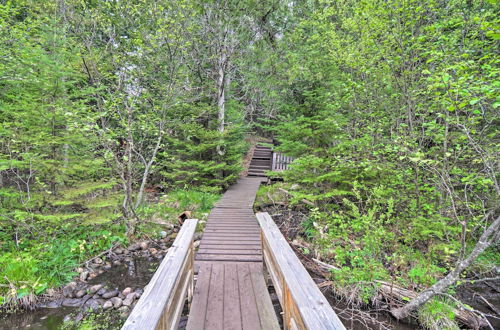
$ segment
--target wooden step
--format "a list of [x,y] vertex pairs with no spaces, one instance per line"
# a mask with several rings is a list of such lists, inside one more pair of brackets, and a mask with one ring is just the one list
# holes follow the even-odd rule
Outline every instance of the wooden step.
[[251,170],[254,169],[269,170],[271,169],[269,165],[250,165],[249,169]]

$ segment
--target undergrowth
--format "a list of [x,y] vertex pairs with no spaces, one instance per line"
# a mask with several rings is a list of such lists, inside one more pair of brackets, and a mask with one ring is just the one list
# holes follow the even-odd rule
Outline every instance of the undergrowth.
[[[86,260],[118,243],[126,245],[130,238],[125,235],[126,229],[121,219],[120,207],[121,197],[112,190],[115,183],[85,183],[81,186],[65,190],[56,196],[45,199],[35,194],[32,199],[37,211],[33,217],[28,218],[22,208],[18,207],[18,215],[23,221],[12,222],[4,221],[0,222],[0,247],[2,251],[0,255],[0,309],[13,310],[19,307],[30,307],[37,303],[37,297],[50,288],[57,288],[68,282],[77,274],[73,270]],[[159,239],[161,231],[171,229],[177,222],[177,216],[184,211],[190,211],[192,218],[203,219],[220,196],[214,193],[194,190],[177,190],[145,202],[136,212],[141,221],[137,227],[134,239],[142,237]]]

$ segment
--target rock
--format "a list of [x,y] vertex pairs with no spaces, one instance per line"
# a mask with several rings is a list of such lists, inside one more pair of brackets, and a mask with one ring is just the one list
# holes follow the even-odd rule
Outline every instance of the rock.
[[62,306],[67,307],[79,307],[83,304],[83,300],[82,299],[74,298],[67,298],[62,301]]
[[114,297],[109,300],[113,304],[114,308],[118,308],[122,306],[123,300],[121,298],[117,297]]
[[85,270],[81,267],[78,267],[76,270],[76,272],[81,273]]
[[84,290],[80,290],[76,292],[75,297],[78,298],[82,298],[84,295],[85,297],[86,291]]
[[94,259],[94,263],[97,264],[102,264],[103,262],[102,258],[98,257]]
[[103,294],[102,296],[104,299],[108,299],[116,296],[120,293],[119,292],[118,290],[111,290],[113,291],[109,291]]
[[129,257],[125,257],[127,258],[124,258],[124,262],[128,263],[134,260],[132,259],[134,258]]
[[98,275],[95,273],[90,273],[88,277],[89,280],[94,278]]
[[154,248],[150,248],[149,251],[152,255],[153,255],[157,254],[158,250]]
[[124,249],[124,250],[123,254],[126,255],[130,253],[131,252],[127,249]]
[[198,240],[194,242],[193,245],[195,249],[199,247],[201,242],[202,241]]
[[144,291],[143,289],[139,288],[138,288],[134,291],[136,294],[136,298],[140,298],[142,295]]
[[62,291],[63,291],[63,295],[68,298],[73,298],[74,296],[74,289],[76,288],[77,284],[76,282],[71,282],[65,286]]
[[147,243],[149,242],[144,241],[142,242],[140,242],[139,245],[142,250],[144,250],[148,249],[149,244]]
[[88,299],[84,305],[85,310],[86,309],[90,309],[94,311],[100,309],[98,308],[102,308],[101,307],[99,303],[96,299]]
[[60,308],[63,300],[62,299],[58,299],[58,300],[49,301],[40,303],[35,306],[37,308],[46,308],[51,309]]
[[82,271],[80,274],[80,279],[82,282],[86,281],[89,276],[89,271]]
[[174,239],[177,237],[177,233],[173,233],[169,235],[169,238]]
[[160,237],[165,238],[167,236],[167,232],[165,231],[161,231],[160,233]]
[[96,293],[96,294],[101,295],[102,295],[107,291],[106,288],[103,288],[99,289]]
[[124,299],[125,299],[125,295],[124,295],[121,293],[119,293],[118,296],[119,298]]
[[44,305],[43,307],[48,308],[60,308],[62,304],[62,300],[60,298],[59,300],[51,301]]
[[70,316],[69,314],[65,316],[63,320],[63,323],[67,323],[72,321],[72,319],[71,314]]
[[132,292],[132,288],[128,287],[126,288],[122,291],[122,293],[125,297],[126,296]]
[[114,262],[113,260],[113,265],[117,266],[115,265],[121,265],[122,264],[121,261],[117,260],[115,260]]
[[103,272],[104,274],[104,270],[103,269],[99,269],[97,272],[98,275],[102,274]]
[[202,234],[200,233],[195,233],[193,239],[195,241],[200,240],[202,236]]
[[136,297],[136,293],[134,292],[130,293],[129,293],[123,301],[123,305],[125,306],[129,306],[132,305],[133,302]]
[[104,285],[102,284],[99,284],[91,286],[88,290],[91,294],[95,294],[96,293],[103,288]]
[[106,271],[112,268],[112,265],[109,263],[108,263],[104,265],[103,268],[105,271]]
[[128,248],[128,250],[132,251],[136,251],[140,249],[141,248],[139,244],[137,243],[135,243],[131,245]]
[[113,304],[111,300],[109,300],[105,302],[103,306],[102,306],[104,310],[105,310],[109,309],[113,307]]
[[120,247],[117,248],[113,251],[117,254],[122,254],[124,253],[124,249]]

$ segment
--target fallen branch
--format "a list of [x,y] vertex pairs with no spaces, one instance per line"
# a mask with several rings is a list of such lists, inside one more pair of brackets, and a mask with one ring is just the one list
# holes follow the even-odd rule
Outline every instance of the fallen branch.
[[[316,206],[315,203],[312,202],[307,200],[308,199],[301,199],[301,203],[302,202],[308,205],[312,206]],[[279,188],[277,189],[287,194],[288,195],[292,196],[292,194],[288,191],[282,188]]]
[[[379,293],[387,300],[391,302],[397,302],[399,306],[409,299],[415,299],[418,295],[416,292],[400,287],[394,284],[383,281],[374,281],[379,284]],[[462,308],[457,308],[453,310],[453,311],[458,322],[470,328],[476,329],[488,326],[487,320],[483,317],[477,314],[472,311]]]
[[341,269],[337,267],[323,262],[317,259],[313,258],[311,259],[318,264],[318,265],[326,270],[330,271],[333,270],[339,270]]

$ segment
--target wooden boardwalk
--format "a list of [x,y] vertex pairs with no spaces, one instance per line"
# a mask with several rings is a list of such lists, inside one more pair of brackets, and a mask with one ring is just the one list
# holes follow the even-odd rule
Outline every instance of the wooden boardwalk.
[[[316,330],[345,329],[335,313],[285,239],[268,213],[253,214],[253,206],[257,191],[261,183],[267,179],[264,175],[272,167],[270,148],[259,146],[254,154],[255,161],[251,165],[250,177],[242,178],[225,193],[209,215],[199,249],[195,255],[194,235],[198,220],[187,219],[161,264],[121,330],[152,329],[171,330],[178,329],[182,311],[186,301],[190,302],[187,329],[191,330],[266,329],[274,330],[280,328],[277,315],[272,304],[268,289],[267,279],[271,280],[282,310],[282,322],[284,329]],[[198,273],[196,284],[193,288],[194,273]],[[264,275],[264,263],[268,276]]]
[[[259,166],[259,172],[253,171],[253,177],[241,178],[236,184],[229,188],[212,210],[208,218],[198,251],[195,257],[195,267],[198,271],[198,276],[188,320],[187,329],[192,330],[211,329],[279,329],[278,321],[267,288],[263,273],[262,245],[259,225],[252,210],[257,191],[261,183],[265,180],[264,170],[269,170],[271,165],[269,156],[269,164]],[[255,156],[262,158],[265,152],[259,151]]]

